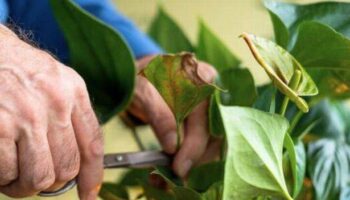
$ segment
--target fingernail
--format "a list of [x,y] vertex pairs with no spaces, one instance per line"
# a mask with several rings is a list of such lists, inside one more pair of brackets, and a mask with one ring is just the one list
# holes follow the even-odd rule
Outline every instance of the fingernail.
[[178,175],[183,178],[184,177],[185,177],[191,168],[193,164],[192,160],[187,160],[183,162],[182,167],[181,165],[178,171]]
[[174,131],[172,131],[168,133],[164,136],[163,147],[165,152],[166,151],[168,153],[175,153],[176,149],[177,137],[177,133]]

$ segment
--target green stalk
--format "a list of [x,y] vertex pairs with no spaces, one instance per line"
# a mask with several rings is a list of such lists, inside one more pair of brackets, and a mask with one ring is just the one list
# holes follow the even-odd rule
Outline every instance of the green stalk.
[[291,133],[292,133],[297,124],[300,120],[304,113],[300,110],[298,112],[293,118],[291,122],[290,127],[288,132]]
[[[293,91],[297,90],[298,87],[301,80],[301,78],[302,74],[300,70],[296,69],[291,79],[289,84],[288,85]],[[280,110],[280,114],[283,116],[285,115],[288,105],[289,101],[289,97],[287,96],[285,96]]]

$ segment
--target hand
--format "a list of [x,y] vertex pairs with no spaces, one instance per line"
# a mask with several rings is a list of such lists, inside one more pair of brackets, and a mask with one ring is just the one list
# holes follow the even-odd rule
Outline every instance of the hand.
[[[186,119],[184,125],[184,138],[180,148],[176,153],[177,137],[175,119],[168,106],[150,82],[143,77],[138,76],[135,94],[133,101],[130,106],[129,111],[131,114],[143,121],[150,124],[154,131],[164,151],[170,154],[176,154],[173,164],[174,171],[181,177],[185,177],[192,166],[214,159],[219,154],[221,143],[221,141],[216,139],[211,139],[208,128],[208,110],[209,100],[200,103]],[[212,82],[217,72],[209,65],[203,62],[199,62],[199,66],[200,74],[210,82]],[[152,56],[148,56],[138,61],[139,70],[143,69],[152,58]]]
[[102,180],[103,172],[103,141],[98,122],[92,109],[84,81],[76,72],[60,63],[45,52],[37,49],[20,40],[15,34],[5,27],[0,25],[0,140],[0,192],[12,197],[20,198],[34,195],[41,191],[52,191],[60,188],[67,182],[78,176],[79,197],[84,200],[96,199],[99,186]]

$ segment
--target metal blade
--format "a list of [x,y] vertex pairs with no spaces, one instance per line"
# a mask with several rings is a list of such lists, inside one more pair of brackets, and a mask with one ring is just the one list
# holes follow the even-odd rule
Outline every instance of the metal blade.
[[156,166],[162,166],[169,165],[171,164],[171,160],[170,156],[162,152],[158,151],[144,151],[140,152],[123,153],[113,154],[109,154],[105,155],[104,160],[104,167],[107,168],[122,168],[126,167],[139,168],[146,168]]

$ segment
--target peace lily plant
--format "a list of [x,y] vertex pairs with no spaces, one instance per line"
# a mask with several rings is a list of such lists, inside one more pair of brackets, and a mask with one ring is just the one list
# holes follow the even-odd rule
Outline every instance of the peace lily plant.
[[[128,188],[134,186],[142,187],[143,191],[139,198],[157,200],[234,200],[315,199],[319,200],[350,199],[350,109],[343,103],[350,95],[350,3],[328,2],[303,5],[266,1],[264,4],[271,17],[275,35],[274,40],[259,37],[252,34],[244,33],[240,36],[252,53],[252,57],[265,71],[271,80],[268,85],[256,86],[252,74],[241,62],[201,20],[199,24],[198,44],[193,45],[173,19],[161,8],[150,26],[149,34],[168,54],[157,56],[141,73],[155,86],[174,114],[179,131],[185,116],[200,102],[206,98],[211,98],[209,111],[210,129],[213,136],[223,138],[225,143],[222,148],[221,160],[194,168],[185,181],[175,177],[169,169],[158,167],[152,170],[130,170],[117,183],[105,183],[100,193],[102,199],[129,199]],[[70,0],[51,0],[56,18],[69,44],[71,64],[84,78],[97,112],[103,122],[126,109],[133,92],[136,73],[132,54],[128,46],[119,33],[78,7]],[[215,83],[206,82],[197,71],[196,57],[215,66],[218,73]],[[160,175],[168,184],[167,188],[159,189],[150,185],[147,178],[150,173]],[[178,130],[179,144],[181,141],[181,134]]]

